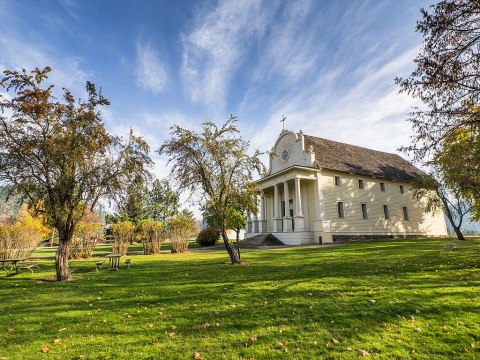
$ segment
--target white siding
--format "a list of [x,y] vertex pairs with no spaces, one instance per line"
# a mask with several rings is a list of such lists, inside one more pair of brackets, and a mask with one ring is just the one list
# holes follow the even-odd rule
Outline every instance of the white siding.
[[[326,220],[331,220],[331,228],[333,233],[352,234],[417,234],[424,233],[434,235],[445,235],[446,231],[443,213],[433,215],[425,214],[421,203],[413,198],[408,182],[398,182],[358,175],[328,170],[322,170],[321,182],[325,200]],[[345,219],[338,219],[336,205],[337,201],[343,201],[345,210]],[[363,219],[361,206],[362,202],[368,205],[368,219]],[[383,205],[389,205],[390,219],[384,220]],[[408,207],[409,221],[403,221],[403,206]],[[341,176],[341,186],[335,186],[334,175]],[[358,184],[359,179],[364,180],[365,189],[359,189]],[[385,183],[385,193],[380,190],[380,182]],[[400,193],[400,184],[404,185],[405,193]]]

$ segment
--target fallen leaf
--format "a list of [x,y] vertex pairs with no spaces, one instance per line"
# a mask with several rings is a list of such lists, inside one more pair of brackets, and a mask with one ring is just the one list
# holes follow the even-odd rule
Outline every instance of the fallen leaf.
[[201,360],[203,359],[200,353],[199,352],[195,352],[193,358],[195,360]]
[[370,299],[369,302],[374,303],[376,303],[376,300],[372,299]]
[[416,314],[420,314],[421,313],[420,310],[416,309],[418,310],[415,310]]
[[173,333],[167,333],[168,338],[169,337],[171,337],[175,336],[175,333],[171,332]]
[[365,350],[359,350],[359,355],[361,356],[365,356],[363,357],[368,356],[371,355]]
[[338,344],[339,342],[337,339],[333,338],[332,341],[334,344]]
[[66,328],[62,328],[57,331],[61,332],[65,331],[68,329]]
[[311,293],[308,293],[308,296],[313,296],[313,293],[309,292]]
[[255,341],[257,340],[257,336],[256,335],[252,335],[250,338],[250,340]]
[[206,329],[211,325],[209,323],[205,323],[201,325],[201,328]]
[[128,318],[132,318],[132,315],[128,314],[127,315],[126,317]]
[[150,324],[147,325],[148,328],[153,328],[154,325],[150,323]]
[[345,349],[348,351],[352,351],[352,348],[348,347]]
[[61,343],[61,339],[57,338],[53,340],[53,343],[56,344],[60,344]]
[[177,326],[173,325],[171,327],[172,330],[176,330],[177,328]]
[[15,328],[9,328],[6,330],[10,333],[12,333],[16,331]]
[[415,330],[417,332],[421,332],[421,330],[418,326]]
[[42,347],[41,352],[45,353],[49,353],[50,351],[49,347],[45,345],[45,346]]

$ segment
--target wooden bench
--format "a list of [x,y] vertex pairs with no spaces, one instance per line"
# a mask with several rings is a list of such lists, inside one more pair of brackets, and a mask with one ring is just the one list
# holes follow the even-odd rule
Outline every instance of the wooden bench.
[[98,269],[102,267],[102,266],[105,261],[101,260],[103,261],[97,261],[96,264],[96,270],[98,273]]
[[126,258],[125,263],[128,267],[128,269],[130,269],[131,261],[131,259],[127,259]]
[[36,268],[39,270],[40,270],[39,266],[36,264],[30,264],[30,265],[20,268],[22,269],[26,269],[30,270],[33,275],[33,269]]

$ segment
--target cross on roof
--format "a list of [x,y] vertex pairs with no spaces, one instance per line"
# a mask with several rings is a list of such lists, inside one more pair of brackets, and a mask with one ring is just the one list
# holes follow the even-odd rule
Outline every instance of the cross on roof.
[[285,130],[285,120],[288,118],[286,117],[283,115],[282,114],[282,119],[283,120],[279,121],[283,123],[283,130]]

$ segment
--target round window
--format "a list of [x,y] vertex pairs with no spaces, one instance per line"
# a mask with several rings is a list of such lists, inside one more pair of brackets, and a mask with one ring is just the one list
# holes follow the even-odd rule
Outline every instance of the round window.
[[282,154],[282,158],[284,161],[288,160],[289,154],[287,150],[283,150]]

